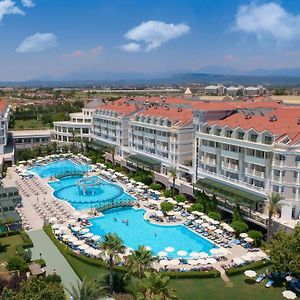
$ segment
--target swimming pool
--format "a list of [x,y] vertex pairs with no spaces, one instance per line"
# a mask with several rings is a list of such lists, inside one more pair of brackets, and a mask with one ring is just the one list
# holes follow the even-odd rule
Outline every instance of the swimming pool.
[[90,170],[90,166],[88,165],[83,164],[81,165],[77,164],[70,160],[60,160],[58,161],[52,162],[45,165],[37,166],[34,167],[29,169],[30,172],[33,172],[37,174],[42,178],[46,178],[59,175],[68,172],[86,172]]
[[[174,251],[168,253],[168,256],[173,257],[178,257],[177,251],[182,250],[188,252],[187,256],[192,252],[205,252],[210,254],[209,250],[213,248],[218,248],[214,244],[204,238],[193,232],[183,225],[169,226],[165,226],[152,224],[144,219],[144,209],[136,210],[132,208],[125,207],[121,208],[111,209],[104,212],[104,216],[90,219],[92,225],[90,228],[91,232],[97,235],[103,236],[108,233],[116,233],[123,241],[125,245],[134,249],[137,249],[139,245],[150,246],[154,255],[157,255],[160,251],[164,251],[168,247],[174,248]],[[128,220],[128,225],[121,221],[123,220]]]
[[[132,201],[136,199],[125,192],[123,188],[117,184],[111,183],[96,176],[89,177],[91,178],[100,179],[101,183],[93,193],[82,193],[77,183],[77,182],[85,177],[81,176],[76,176],[70,176],[62,178],[58,181],[48,182],[54,191],[53,194],[58,199],[67,201],[77,210],[82,210],[101,207],[108,204]],[[42,178],[50,177],[69,172],[86,172],[91,168],[87,165],[79,165],[70,160],[60,160],[46,165],[38,166],[32,168],[28,171],[38,174]]]

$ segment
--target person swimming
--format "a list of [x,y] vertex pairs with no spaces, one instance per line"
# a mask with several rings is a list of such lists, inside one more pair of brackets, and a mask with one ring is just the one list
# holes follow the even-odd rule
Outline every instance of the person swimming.
[[114,216],[114,221],[117,222],[117,218],[115,217]]

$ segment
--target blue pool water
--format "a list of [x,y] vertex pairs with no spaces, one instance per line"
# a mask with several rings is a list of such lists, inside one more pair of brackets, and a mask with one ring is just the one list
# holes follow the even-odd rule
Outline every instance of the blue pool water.
[[[173,257],[178,257],[177,251],[182,250],[189,252],[205,252],[209,254],[209,250],[216,247],[214,244],[191,231],[186,227],[182,225],[172,226],[164,226],[152,224],[145,220],[143,216],[145,212],[144,210],[135,210],[131,208],[118,208],[105,211],[103,217],[94,218],[89,221],[93,224],[90,228],[92,233],[102,236],[108,233],[115,233],[120,236],[126,246],[137,249],[139,245],[150,246],[154,255],[156,255],[167,247],[171,247],[175,249],[175,251],[169,253],[168,256]],[[127,219],[129,224],[127,225],[121,221]],[[115,217],[117,221],[114,220]]]
[[58,161],[52,162],[46,165],[38,166],[31,168],[30,171],[35,173],[39,175],[42,178],[46,178],[57,175],[67,172],[79,172],[84,171],[82,172],[86,172],[91,168],[87,165],[83,164],[81,165],[77,164],[70,160],[62,160]]
[[[48,183],[54,190],[53,194],[56,198],[67,201],[77,210],[96,208],[102,205],[114,202],[131,201],[135,200],[132,196],[124,192],[123,188],[117,185],[104,180],[102,180],[102,183],[94,189],[93,193],[91,192],[84,194],[79,189],[76,182],[84,177],[80,176],[73,176],[71,177],[66,177],[62,178],[58,181],[54,181]],[[87,165],[79,165],[69,160],[62,160],[56,162],[50,163],[47,165],[39,166],[31,168],[30,171],[38,174],[42,178],[54,176],[57,174],[61,174],[66,172],[87,171],[91,168]]]

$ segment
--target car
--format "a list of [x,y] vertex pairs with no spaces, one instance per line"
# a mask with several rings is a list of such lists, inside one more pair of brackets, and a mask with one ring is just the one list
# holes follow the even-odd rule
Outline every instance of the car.
[[257,277],[256,282],[257,283],[261,283],[266,277],[266,275],[265,274],[261,274]]
[[274,283],[274,281],[273,280],[269,280],[265,286],[267,288],[271,287]]

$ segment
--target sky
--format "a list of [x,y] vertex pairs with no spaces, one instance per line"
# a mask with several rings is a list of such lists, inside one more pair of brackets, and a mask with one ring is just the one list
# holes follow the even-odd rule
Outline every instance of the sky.
[[0,81],[18,81],[36,79],[62,79],[69,74],[75,74],[95,72],[112,73],[134,73],[159,74],[191,71],[195,72],[206,66],[218,66],[243,70],[250,70],[263,68],[274,69],[300,67],[300,4],[298,0],[265,1],[260,0],[85,0],[0,0]]

